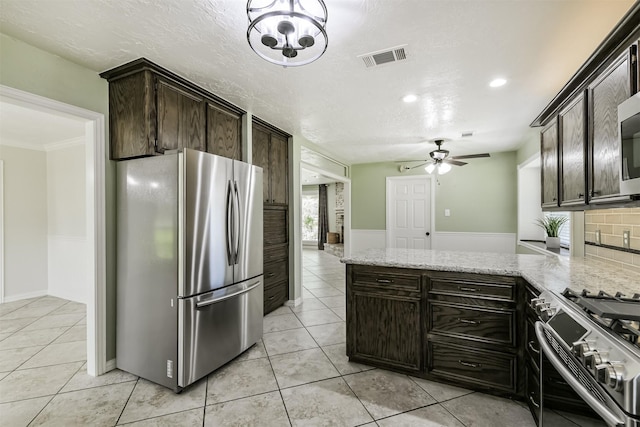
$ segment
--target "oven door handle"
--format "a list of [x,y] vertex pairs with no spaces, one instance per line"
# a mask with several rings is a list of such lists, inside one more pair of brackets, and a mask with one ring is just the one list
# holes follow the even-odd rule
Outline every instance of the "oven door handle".
[[544,333],[545,325],[540,321],[535,322],[535,332],[539,342],[540,349],[545,355],[556,369],[578,395],[579,394],[590,407],[603,418],[606,423],[611,426],[625,426],[625,419],[619,414],[613,412],[601,402],[592,396],[584,387],[573,375],[557,354],[551,347]]

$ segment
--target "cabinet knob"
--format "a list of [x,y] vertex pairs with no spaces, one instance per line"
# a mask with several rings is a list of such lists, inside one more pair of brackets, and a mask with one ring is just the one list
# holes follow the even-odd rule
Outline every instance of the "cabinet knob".
[[430,236],[430,232],[426,232],[426,236]]

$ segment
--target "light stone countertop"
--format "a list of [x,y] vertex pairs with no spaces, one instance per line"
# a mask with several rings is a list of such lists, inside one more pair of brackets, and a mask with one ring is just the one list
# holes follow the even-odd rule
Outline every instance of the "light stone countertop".
[[560,293],[568,287],[577,292],[586,289],[595,293],[601,290],[611,294],[621,292],[630,297],[635,293],[640,293],[640,274],[614,267],[596,260],[590,259],[537,255],[453,251],[397,249],[388,248],[386,249],[370,249],[354,253],[340,260],[346,264],[353,264],[429,270],[499,275],[520,276],[540,290],[549,290]]

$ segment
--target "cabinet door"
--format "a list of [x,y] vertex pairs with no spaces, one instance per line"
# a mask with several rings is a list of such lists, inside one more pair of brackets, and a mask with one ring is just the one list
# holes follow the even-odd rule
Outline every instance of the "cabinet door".
[[617,118],[617,106],[628,98],[631,93],[628,55],[626,51],[623,56],[604,72],[589,88],[589,108],[592,126],[590,132],[590,156],[591,166],[590,189],[589,194],[591,199],[595,200],[619,194],[620,146],[618,137],[619,133]]
[[110,147],[111,159],[116,160],[149,155],[153,155],[155,151],[155,118],[154,79],[150,72],[144,71],[114,81],[109,83]]
[[207,139],[207,152],[241,161],[242,160],[241,123],[241,119],[240,115],[222,109],[210,103],[207,103],[207,129],[206,133]]
[[558,205],[558,135],[557,120],[554,119],[550,124],[545,127],[541,133],[541,188],[542,190],[541,199],[543,207],[554,207]]
[[271,189],[271,199],[270,203],[279,204],[288,204],[288,143],[287,138],[272,133],[270,144],[270,167]]
[[190,148],[202,151],[206,151],[205,134],[204,100],[200,97],[184,90],[166,80],[157,78],[157,152],[182,148]]
[[271,176],[270,178],[269,149],[269,141],[270,137],[269,133],[259,127],[253,126],[252,131],[252,152],[253,164],[262,168],[263,168],[263,195],[264,203],[270,203],[271,197],[270,186]]
[[581,95],[559,114],[560,128],[561,178],[561,206],[570,205],[584,204],[585,200],[585,160],[586,156],[585,131],[585,107],[584,96]]
[[349,318],[347,323],[349,327],[347,334],[349,356],[362,361],[372,361],[378,366],[387,366],[397,368],[406,371],[419,371],[421,366],[421,352],[422,344],[421,339],[419,299],[414,299],[365,292],[353,291],[349,300],[348,314]]

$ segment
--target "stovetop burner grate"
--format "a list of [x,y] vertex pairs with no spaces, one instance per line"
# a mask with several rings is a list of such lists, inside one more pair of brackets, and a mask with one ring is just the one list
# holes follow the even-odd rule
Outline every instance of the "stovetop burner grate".
[[612,296],[602,291],[595,295],[590,294],[587,290],[583,290],[582,294],[578,294],[567,288],[562,295],[576,304],[593,319],[603,326],[640,349],[640,294],[634,294],[633,298],[628,298],[619,292]]

